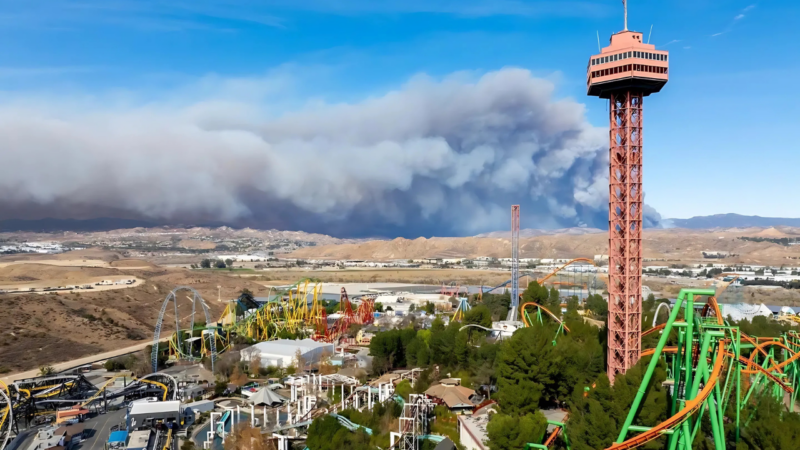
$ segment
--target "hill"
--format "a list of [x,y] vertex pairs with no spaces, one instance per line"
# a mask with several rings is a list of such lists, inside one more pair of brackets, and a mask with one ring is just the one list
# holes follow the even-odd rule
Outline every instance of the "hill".
[[[0,313],[4,318],[4,326],[0,338],[0,374],[31,369],[43,364],[50,364],[126,347],[151,340],[160,307],[166,296],[176,286],[191,286],[198,290],[205,299],[214,321],[220,316],[225,306],[225,302],[218,302],[218,296],[224,299],[236,297],[245,287],[258,295],[266,295],[268,291],[263,285],[223,273],[203,272],[155,267],[141,269],[147,263],[128,260],[140,267],[95,268],[91,267],[67,267],[34,263],[16,264],[0,267],[0,283],[46,281],[49,285],[58,280],[63,284],[91,279],[123,276],[145,280],[136,286],[115,290],[81,291],[77,293],[22,294],[0,294]],[[187,327],[192,303],[181,293],[178,303],[178,313],[183,325]],[[171,305],[165,312],[162,335],[167,336],[174,328],[174,310]]]
[[671,222],[675,227],[693,229],[735,228],[766,227],[775,227],[779,226],[796,227],[800,227],[800,218],[778,218],[770,217],[750,216],[728,213],[730,214],[719,214],[707,216],[697,216],[687,219],[667,219],[666,221]]
[[[800,248],[765,241],[759,242],[739,239],[743,237],[773,237],[800,236],[800,229],[782,227],[773,229],[751,228],[737,228],[710,230],[672,229],[648,229],[644,231],[644,258],[676,262],[710,262],[702,256],[702,251],[714,251],[734,253],[739,256],[723,259],[723,261],[732,263],[741,262],[756,264],[794,264],[790,259],[800,257]],[[326,245],[299,249],[288,256],[309,259],[358,259],[391,260],[420,258],[475,257],[509,257],[511,252],[510,239],[506,237],[420,238],[412,240],[400,238],[389,241],[375,241],[338,245]],[[524,258],[562,258],[591,257],[608,252],[607,234],[603,232],[581,234],[563,234],[520,237],[520,256]]]

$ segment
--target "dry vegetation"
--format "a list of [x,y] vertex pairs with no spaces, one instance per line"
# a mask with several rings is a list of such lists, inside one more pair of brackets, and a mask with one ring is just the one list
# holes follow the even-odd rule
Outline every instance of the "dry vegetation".
[[504,282],[510,278],[510,273],[506,271],[500,271],[469,269],[396,269],[352,270],[326,270],[276,269],[262,272],[252,275],[241,275],[255,281],[268,285],[291,284],[302,278],[309,278],[327,282],[341,283],[388,282],[437,285],[444,283],[450,283],[494,286]]
[[[253,281],[212,273],[200,273],[179,269],[108,269],[32,265],[24,264],[22,268],[33,268],[31,277],[46,280],[85,272],[94,274],[101,270],[103,276],[113,275],[132,276],[145,280],[142,285],[113,291],[88,291],[66,294],[0,294],[0,313],[4,318],[4,325],[0,333],[0,371],[20,371],[37,367],[42,364],[70,360],[96,353],[121,348],[151,339],[160,306],[169,291],[178,286],[193,286],[206,299],[214,319],[218,318],[225,305],[217,300],[219,285],[223,299],[235,297],[244,287],[258,294],[266,294],[267,288]],[[191,312],[191,301],[184,295],[178,295],[179,316],[188,326],[188,316]],[[175,321],[171,306],[164,316],[164,335],[174,329]],[[15,266],[1,270],[13,269],[12,276],[18,276]]]
[[[767,242],[754,242],[737,239],[742,236],[757,237],[800,237],[800,229],[782,227],[765,229],[690,230],[684,229],[644,230],[644,257],[684,263],[703,261],[701,252],[707,250],[732,252],[740,256],[719,260],[724,263],[777,264],[800,264],[799,259],[786,259],[800,257],[800,248],[796,246],[784,246]],[[467,237],[463,238],[420,238],[412,240],[400,238],[389,241],[370,241],[362,243],[318,246],[300,249],[289,256],[300,258],[359,259],[387,260],[432,257],[475,257],[479,256],[506,257],[510,254],[510,242],[508,238]],[[520,257],[557,258],[592,257],[598,254],[606,254],[608,249],[607,234],[603,232],[580,235],[546,235],[520,239]]]

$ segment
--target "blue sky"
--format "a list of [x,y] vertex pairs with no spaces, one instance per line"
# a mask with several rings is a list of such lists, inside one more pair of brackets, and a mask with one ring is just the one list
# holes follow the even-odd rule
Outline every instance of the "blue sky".
[[[602,100],[585,97],[586,60],[597,51],[597,31],[603,46],[622,25],[622,6],[619,0],[587,1],[445,0],[230,0],[157,1],[145,0],[6,0],[0,6],[0,89],[6,96],[45,99],[55,96],[90,99],[110,95],[116,98],[165,99],[187,90],[201,90],[214,79],[243,81],[229,88],[247,97],[247,80],[263,76],[274,82],[263,88],[271,91],[270,113],[277,115],[316,102],[356,102],[395,90],[420,72],[440,78],[458,72],[476,76],[508,66],[521,67],[555,83],[557,97],[570,97],[586,105],[588,119],[594,126],[606,126],[606,105]],[[652,24],[651,44],[671,51],[671,81],[660,94],[645,100],[645,200],[667,218],[731,212],[767,216],[800,217],[800,203],[789,200],[798,185],[796,169],[800,160],[796,135],[800,116],[800,97],[797,86],[800,4],[788,1],[632,0],[629,7],[629,28],[648,33]]]

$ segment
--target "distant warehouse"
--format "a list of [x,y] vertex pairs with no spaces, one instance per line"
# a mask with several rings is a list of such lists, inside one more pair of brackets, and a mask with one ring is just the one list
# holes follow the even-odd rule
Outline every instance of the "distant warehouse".
[[260,367],[267,367],[271,366],[283,368],[295,365],[298,352],[305,364],[312,364],[317,363],[325,357],[330,356],[334,354],[334,345],[329,343],[317,342],[311,339],[293,340],[281,339],[281,340],[261,342],[240,351],[241,360],[249,363],[255,359],[260,357]]

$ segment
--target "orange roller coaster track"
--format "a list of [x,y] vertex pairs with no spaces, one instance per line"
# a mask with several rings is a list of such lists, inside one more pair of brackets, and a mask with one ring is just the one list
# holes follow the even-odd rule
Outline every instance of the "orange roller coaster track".
[[[694,434],[700,425],[701,416],[707,413],[712,429],[711,438],[716,449],[727,448],[726,426],[733,421],[736,441],[739,440],[739,412],[747,405],[751,393],[758,395],[771,395],[781,400],[788,394],[794,405],[797,389],[793,385],[800,373],[800,345],[791,333],[780,338],[764,338],[747,336],[736,327],[725,324],[712,289],[683,289],[680,294],[667,322],[647,330],[643,335],[663,331],[656,348],[643,351],[641,357],[651,356],[645,375],[617,440],[608,450],[619,450],[636,448],[664,436],[670,441],[664,445],[672,449],[691,450]],[[653,427],[633,425],[655,369],[661,357],[668,355],[665,359],[673,377],[674,395],[669,418]],[[671,332],[677,326],[681,331],[677,337],[678,346],[665,346]],[[694,310],[694,299],[701,296],[709,298],[699,314]],[[743,398],[741,374],[752,375],[747,393]],[[735,397],[735,417],[726,416],[727,401]],[[743,349],[751,349],[749,356],[740,355]],[[780,349],[783,361],[778,361],[776,349]],[[678,397],[678,386],[682,386],[682,396]]]

